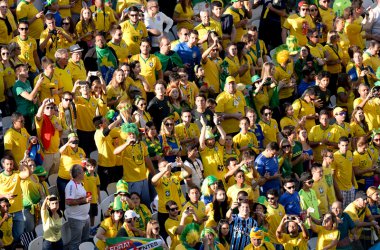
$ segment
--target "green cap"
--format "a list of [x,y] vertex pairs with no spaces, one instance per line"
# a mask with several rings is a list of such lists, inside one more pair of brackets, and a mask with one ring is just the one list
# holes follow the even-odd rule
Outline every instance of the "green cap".
[[121,130],[122,133],[133,133],[137,136],[139,135],[139,131],[137,125],[134,123],[126,123],[122,125]]
[[208,187],[209,186],[213,184],[218,182],[218,180],[215,176],[211,175],[206,178],[208,183]]
[[118,181],[116,185],[116,190],[117,190],[115,194],[114,192],[114,195],[118,195],[120,193],[128,193],[128,183],[125,181],[121,179],[121,180]]
[[380,86],[380,81],[376,81],[374,84],[374,86]]
[[47,176],[47,171],[41,166],[37,166],[33,172],[33,174],[37,175],[38,176]]
[[255,75],[251,77],[251,82],[254,83],[260,80],[261,79],[259,75]]
[[122,202],[120,197],[118,196],[114,198],[114,201],[112,206],[112,210],[116,211],[121,210],[123,210]]
[[107,120],[110,120],[108,121],[112,120],[113,116],[114,118],[115,111],[113,109],[109,109],[111,110],[108,110],[105,116]]

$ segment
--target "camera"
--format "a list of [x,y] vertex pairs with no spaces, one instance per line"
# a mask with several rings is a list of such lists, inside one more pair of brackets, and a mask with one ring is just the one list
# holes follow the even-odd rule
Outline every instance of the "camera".
[[267,86],[271,85],[272,81],[273,80],[269,77],[268,76],[265,80],[264,84],[262,85]]
[[57,31],[55,28],[54,30],[50,30],[49,33],[55,35],[57,35]]
[[92,76],[97,76],[97,72],[95,71],[89,71],[89,75]]
[[380,86],[374,86],[371,90],[371,94],[373,98],[380,97]]
[[296,220],[296,216],[287,216],[287,220],[291,221],[295,221]]
[[50,100],[49,98],[49,103],[54,103],[54,99],[52,97]]

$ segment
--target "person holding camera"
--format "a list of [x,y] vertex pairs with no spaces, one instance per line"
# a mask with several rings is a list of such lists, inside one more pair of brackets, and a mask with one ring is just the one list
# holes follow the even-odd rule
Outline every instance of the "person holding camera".
[[68,135],[68,139],[67,143],[60,147],[59,151],[61,155],[60,161],[60,165],[58,171],[57,183],[57,187],[60,199],[60,206],[63,211],[65,208],[65,188],[70,180],[70,171],[71,167],[75,164],[82,164],[86,157],[84,150],[78,146],[79,142],[78,137],[76,133],[71,133]]
[[[280,224],[277,229],[276,234],[278,241],[282,244],[285,249],[308,249],[308,244],[309,236],[306,227],[298,216],[293,216],[285,215],[282,219]],[[301,229],[301,233],[300,235],[299,229]]]
[[368,124],[368,127],[369,131],[378,128],[377,111],[376,112],[378,103],[379,105],[378,91],[374,91],[376,90],[376,88],[370,89],[368,85],[361,83],[358,88],[359,97],[354,100],[353,106],[354,108],[359,107],[363,109],[365,118]]
[[50,60],[54,61],[55,59],[55,53],[59,48],[63,48],[65,43],[72,43],[74,39],[61,28],[56,26],[55,20],[53,14],[47,14],[45,17],[45,23],[47,27],[41,34],[39,43],[41,51],[45,51],[46,55]]
[[353,86],[358,85],[361,83],[365,83],[368,86],[373,86],[373,83],[377,81],[378,80],[375,74],[375,70],[370,66],[363,62],[363,55],[361,50],[358,50],[353,53],[353,62],[352,67],[348,67],[347,70],[348,75],[349,75],[352,82]]
[[63,222],[63,214],[59,207],[59,202],[58,197],[54,195],[51,195],[46,197],[41,207],[41,214],[43,229],[43,250],[50,250],[57,249],[55,250],[63,249],[63,243],[62,239],[61,230]]
[[[182,206],[186,201],[186,200],[182,191],[180,182],[191,175],[192,171],[191,168],[186,165],[184,165],[180,157],[177,157],[176,162],[170,163],[167,161],[161,161],[159,164],[159,172],[153,176],[151,180],[152,184],[155,188],[158,196],[158,220],[160,224],[161,228],[164,228],[166,219],[169,217],[165,204],[170,200],[175,201],[178,205],[180,212],[182,208]],[[178,166],[185,171],[179,171],[172,174],[172,169]]]
[[68,221],[71,233],[71,239],[69,245],[69,250],[77,250],[81,242],[88,240],[90,231],[89,213],[92,196],[88,196],[86,191],[83,185],[84,175],[84,171],[82,165],[74,164],[70,170],[71,179],[68,183],[65,189],[65,202],[67,206],[65,211],[65,215]]
[[43,101],[35,117],[35,121],[37,132],[38,137],[41,141],[44,149],[44,157],[43,166],[50,176],[50,174],[58,173],[58,170],[60,162],[60,155],[59,151],[60,139],[60,134],[62,130],[62,127],[58,118],[56,117],[55,112],[56,105],[54,103],[53,99],[46,98]]

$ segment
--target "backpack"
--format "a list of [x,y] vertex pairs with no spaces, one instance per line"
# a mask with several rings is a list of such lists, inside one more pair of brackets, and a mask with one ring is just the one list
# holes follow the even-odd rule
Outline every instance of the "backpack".
[[221,16],[221,20],[222,32],[226,34],[231,34],[233,27],[233,18],[231,14],[225,14]]

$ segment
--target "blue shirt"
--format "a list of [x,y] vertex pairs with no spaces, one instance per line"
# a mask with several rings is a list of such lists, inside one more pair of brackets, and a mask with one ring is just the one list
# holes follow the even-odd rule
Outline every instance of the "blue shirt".
[[301,212],[300,199],[298,192],[295,191],[292,195],[288,192],[286,192],[280,197],[279,202],[284,207],[286,214],[295,215],[299,216]]
[[191,49],[188,45],[187,42],[182,42],[184,43],[180,43],[172,50],[175,51],[179,55],[182,60],[183,64],[189,64],[189,67],[187,68],[187,72],[189,76],[189,81],[194,81],[195,77],[194,69],[195,65],[199,65],[201,61],[201,54],[200,50],[197,46],[193,46]]
[[[341,223],[338,223],[338,228],[340,235],[340,241],[342,241],[349,237],[349,231],[353,229],[355,227],[355,223],[353,222],[351,218],[347,213],[343,212],[341,216],[340,215]],[[351,249],[350,246],[350,244],[346,245],[336,249]],[[350,242],[349,240],[348,242]]]
[[298,96],[301,97],[304,92],[307,88],[315,86],[315,82],[313,81],[309,83],[308,83],[303,80],[301,80],[300,84],[299,84],[297,89],[298,93]]
[[253,132],[253,130],[250,131],[254,133],[257,139],[259,148],[264,148],[263,142],[264,138],[264,135],[262,130],[261,125],[257,124],[255,124],[255,128]]
[[[267,171],[271,177],[272,176],[278,172],[279,168],[277,157],[268,158],[266,157],[262,154],[260,154],[256,159],[254,164],[256,169],[258,172],[262,177],[264,176]],[[279,191],[280,191],[280,180],[278,179],[272,179],[274,180],[269,180],[262,186],[260,188],[261,195],[266,195],[267,190],[271,189],[275,189]]]
[[231,235],[230,244],[230,250],[243,250],[246,246],[250,244],[250,232],[253,227],[257,227],[257,222],[251,217],[250,216],[247,220],[242,218],[237,215],[232,215],[232,221],[230,224],[230,237]]

